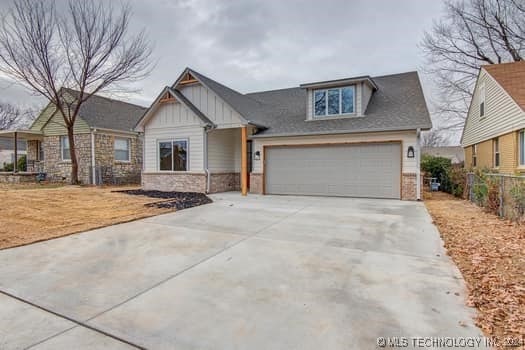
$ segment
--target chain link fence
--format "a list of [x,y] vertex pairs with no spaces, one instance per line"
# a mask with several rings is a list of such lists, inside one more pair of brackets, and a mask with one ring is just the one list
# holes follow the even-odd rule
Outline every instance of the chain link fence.
[[525,222],[525,176],[518,176],[501,174],[483,173],[467,173],[467,183],[466,189],[467,199],[495,214],[521,223]]

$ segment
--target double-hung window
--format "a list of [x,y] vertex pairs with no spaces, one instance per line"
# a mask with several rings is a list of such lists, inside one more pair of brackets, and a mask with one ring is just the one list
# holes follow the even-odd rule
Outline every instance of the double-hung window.
[[354,86],[346,86],[348,87],[332,88],[313,91],[313,111],[314,117],[336,116],[338,115],[351,114],[355,113],[355,90]]
[[495,138],[493,141],[493,153],[494,157],[493,162],[495,168],[498,168],[500,165],[500,161],[499,142],[499,138]]
[[114,157],[116,161],[129,162],[130,160],[130,139],[126,138],[115,138],[114,143]]
[[160,171],[188,171],[188,140],[173,140],[171,141],[160,141],[158,144],[159,166]]
[[519,137],[518,148],[519,148],[518,153],[520,164],[520,166],[525,166],[525,130],[521,130],[519,133]]
[[479,108],[480,118],[485,116],[485,110],[486,106],[485,99],[485,86],[483,83],[480,87],[479,92]]
[[61,157],[63,161],[67,161],[71,160],[70,152],[70,148],[68,136],[61,136],[60,140],[61,148]]

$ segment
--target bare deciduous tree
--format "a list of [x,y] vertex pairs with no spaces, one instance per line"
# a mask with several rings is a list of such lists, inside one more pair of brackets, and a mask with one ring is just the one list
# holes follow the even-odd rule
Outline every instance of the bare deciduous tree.
[[12,128],[19,120],[22,113],[19,108],[7,103],[0,102],[0,130],[4,130]]
[[433,129],[426,132],[422,133],[421,138],[421,146],[424,147],[437,147],[446,145],[448,142],[448,137],[445,136],[442,130],[434,129]]
[[[150,62],[151,48],[142,30],[134,35],[129,34],[130,7],[124,4],[115,9],[112,3],[100,0],[86,1],[70,0],[67,7],[58,11],[54,0],[14,0],[13,6],[2,19],[0,26],[0,71],[45,97],[62,114],[67,132],[70,146],[71,166],[71,183],[78,183],[78,167],[73,128],[82,105],[93,94],[110,89],[120,83],[133,81],[143,78],[150,70]],[[64,87],[78,91],[73,97]]]
[[445,18],[435,23],[431,31],[425,33],[421,46],[427,58],[426,71],[434,76],[440,92],[437,102],[437,113],[451,129],[457,129],[463,126],[473,89],[480,65],[519,61],[525,59],[525,0],[448,0],[445,4]]

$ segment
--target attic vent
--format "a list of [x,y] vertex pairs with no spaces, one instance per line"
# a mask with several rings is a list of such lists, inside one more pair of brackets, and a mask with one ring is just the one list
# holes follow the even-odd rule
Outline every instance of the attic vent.
[[169,91],[167,91],[162,97],[159,101],[161,103],[167,103],[174,102],[176,101],[174,97],[173,97]]
[[197,82],[197,81],[189,72],[187,73],[186,73],[180,82],[180,84],[185,85],[183,84],[188,84]]

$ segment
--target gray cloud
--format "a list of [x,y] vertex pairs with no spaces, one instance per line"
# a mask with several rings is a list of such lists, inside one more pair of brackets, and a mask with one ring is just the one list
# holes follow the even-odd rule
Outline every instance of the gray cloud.
[[[383,0],[324,1],[276,0],[259,1],[253,0],[158,0],[154,1],[130,0],[134,13],[132,24],[133,30],[145,29],[154,44],[154,58],[157,64],[148,79],[130,86],[142,92],[121,97],[143,105],[148,105],[164,86],[172,83],[187,65],[241,92],[280,88],[298,85],[305,82],[366,74],[379,75],[420,69],[423,64],[422,54],[417,46],[425,30],[430,28],[433,19],[439,17],[442,7],[441,1],[431,0],[405,0],[401,1]],[[3,89],[4,84],[0,81],[1,99],[10,98],[23,101],[23,93],[13,87]],[[424,88],[428,96],[432,93],[431,80],[423,76]],[[7,2],[1,1],[0,10],[5,9]]]

